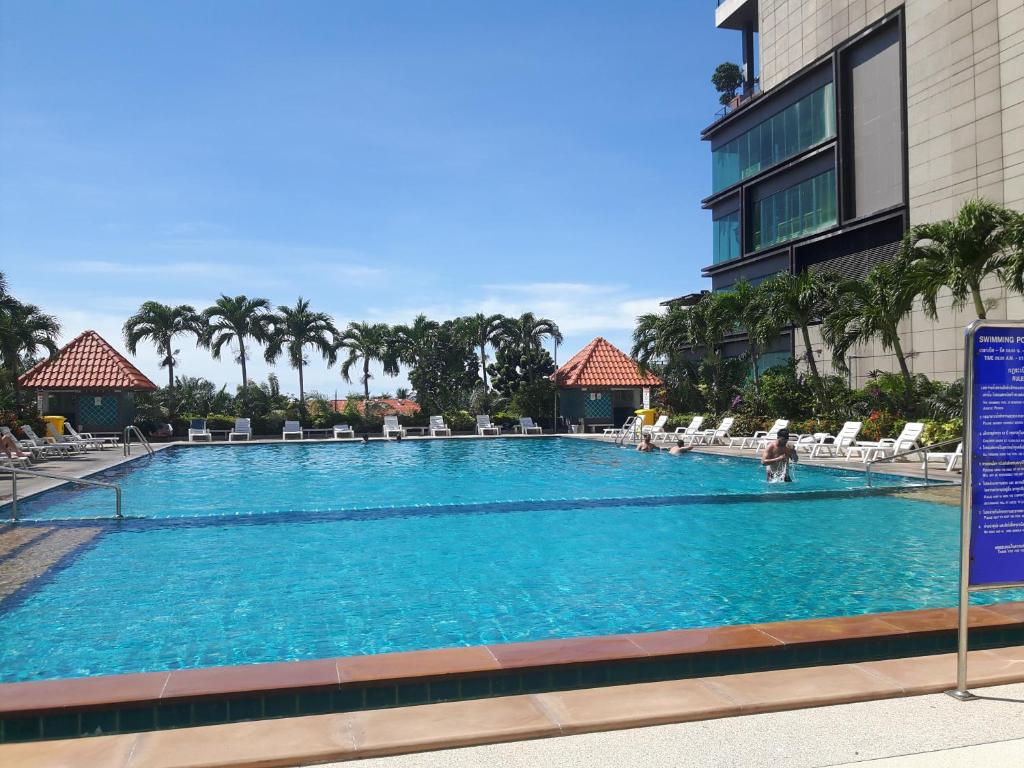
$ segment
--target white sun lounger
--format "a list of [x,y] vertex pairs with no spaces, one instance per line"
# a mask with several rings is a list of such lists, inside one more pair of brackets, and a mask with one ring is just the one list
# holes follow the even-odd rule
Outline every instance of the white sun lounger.
[[76,451],[83,452],[90,448],[97,449],[101,449],[101,444],[97,441],[73,438],[68,435],[63,435],[57,432],[56,428],[52,422],[48,421],[45,424],[48,437],[58,444],[64,444],[74,446]]
[[958,463],[962,466],[963,446],[962,442],[957,445],[956,451],[950,452],[926,452],[924,461],[922,464],[922,469],[926,468],[927,463],[934,460],[946,462],[945,472],[952,472]]
[[333,438],[338,439],[342,437],[355,438],[355,433],[353,428],[349,424],[346,423],[342,424],[335,424],[333,427]]
[[301,440],[303,439],[303,435],[300,422],[296,420],[285,420],[282,430],[282,440],[287,440],[291,434]]
[[847,453],[850,447],[854,445],[862,427],[862,421],[847,421],[835,436],[825,433],[808,448],[811,459],[822,458],[826,453],[829,458],[836,458]]
[[894,458],[896,454],[903,453],[920,447],[917,442],[924,431],[924,424],[919,422],[908,422],[896,439],[884,439],[880,441],[858,441],[849,447],[847,451],[846,460],[850,461],[855,454],[859,455],[864,463],[877,459]]
[[729,433],[735,420],[734,417],[725,417],[717,428],[705,430],[694,434],[690,441],[691,445],[713,445],[717,444],[728,445],[731,438]]
[[451,430],[446,424],[443,416],[440,415],[430,416],[429,425],[429,433],[431,437],[437,436],[441,434],[448,436],[451,436]]
[[530,434],[532,433],[543,434],[543,428],[537,425],[533,422],[532,417],[524,417],[519,419],[520,431],[524,434]]
[[480,437],[490,433],[494,435],[500,435],[500,427],[491,423],[489,415],[479,415],[476,417],[477,427],[477,433]]
[[10,437],[18,445],[21,450],[29,453],[34,458],[38,459],[56,455],[56,456],[65,455],[66,451],[61,450],[56,446],[51,445],[47,443],[43,445],[36,445],[35,442],[27,439],[20,439],[12,433],[9,427],[4,426],[0,426],[0,434]]
[[689,425],[685,427],[680,426],[671,432],[664,431],[652,438],[656,441],[668,441],[681,439],[685,440],[692,437],[702,425],[704,420],[704,416],[695,416],[691,421]]
[[229,442],[233,441],[236,439],[249,441],[252,435],[251,422],[250,418],[236,418],[234,427],[228,435]]
[[204,439],[208,441],[212,441],[212,435],[207,428],[207,423],[205,419],[192,419],[188,431],[188,442]]
[[788,428],[789,423],[789,419],[777,419],[771,427],[767,430],[759,430],[750,436],[730,438],[729,443],[730,447],[737,445],[742,449],[747,448],[755,449],[762,448],[768,442],[774,441],[777,437],[777,434],[781,429]]
[[73,427],[70,422],[65,422],[65,429],[73,438],[80,439],[86,439],[100,444],[102,448],[111,447],[116,447],[118,444],[118,438],[114,437],[96,437],[90,433],[86,432],[77,432]]
[[73,454],[80,453],[79,448],[67,444],[47,441],[37,436],[30,425],[25,424],[20,426],[22,432],[30,444],[42,449],[47,450],[52,454],[58,454],[66,456]]
[[385,438],[389,438],[391,434],[397,434],[401,437],[405,437],[405,430],[400,424],[396,415],[384,416],[383,435]]
[[643,426],[641,430],[641,434],[649,434],[654,439],[659,435],[665,432],[664,427],[668,419],[668,415],[661,415],[656,419],[655,423],[651,425]]

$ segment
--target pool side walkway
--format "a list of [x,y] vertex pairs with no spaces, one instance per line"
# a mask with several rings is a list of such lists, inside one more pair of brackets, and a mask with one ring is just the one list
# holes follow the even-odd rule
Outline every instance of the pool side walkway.
[[[954,654],[931,656],[536,694],[378,710],[198,727],[133,734],[1,745],[0,765],[24,768],[56,768],[60,766],[90,766],[94,768],[244,768],[306,765],[464,747],[741,716],[939,693],[953,686],[955,674]],[[969,661],[971,683],[975,688],[1024,682],[1024,646],[972,652]],[[925,715],[904,719],[906,733],[892,716],[875,717],[883,731],[873,734],[875,742],[920,743],[920,733],[938,731]],[[831,724],[816,737],[835,740],[859,727],[874,709],[864,705],[848,717],[822,709]],[[1008,698],[1016,707],[987,708],[985,714],[1004,713],[1013,727],[991,737],[1024,738],[1021,698],[996,696],[991,703]],[[971,712],[979,712],[986,702],[957,702],[951,699],[925,703],[924,710],[942,709],[944,718],[966,719]],[[632,740],[639,752],[620,764],[651,765],[641,745],[647,732]],[[700,728],[735,727],[740,732],[751,724],[738,720]],[[594,765],[572,749],[578,764]],[[974,733],[995,733],[987,722]],[[780,751],[768,765],[784,765]],[[536,753],[537,745],[525,745],[523,754]],[[670,765],[692,764],[680,757]],[[403,765],[427,765],[418,759]],[[455,759],[434,764],[458,765]],[[805,760],[801,765],[829,765]],[[599,764],[612,764],[605,754]],[[865,748],[872,743],[865,733]]]

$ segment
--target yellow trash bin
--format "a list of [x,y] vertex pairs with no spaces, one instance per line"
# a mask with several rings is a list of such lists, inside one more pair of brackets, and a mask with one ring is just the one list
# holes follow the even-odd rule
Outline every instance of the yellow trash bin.
[[47,415],[42,417],[45,422],[52,423],[58,435],[64,435],[64,425],[67,419],[63,416],[55,415]]
[[633,413],[641,418],[644,426],[649,426],[655,423],[657,412],[655,409],[637,409]]

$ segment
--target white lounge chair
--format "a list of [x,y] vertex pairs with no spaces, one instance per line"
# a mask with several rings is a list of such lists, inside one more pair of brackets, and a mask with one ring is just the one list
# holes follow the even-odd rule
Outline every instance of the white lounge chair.
[[303,439],[302,429],[299,421],[295,420],[285,420],[282,430],[282,440],[287,440],[291,434],[291,436],[296,436],[299,440]]
[[625,436],[628,432],[633,433],[642,428],[642,420],[637,416],[629,416],[621,427],[612,427],[602,429],[605,436],[617,438]]
[[491,423],[490,415],[479,415],[476,417],[477,427],[477,434],[483,436],[489,433],[496,435],[500,435],[500,427]]
[[828,457],[838,457],[847,453],[850,447],[854,445],[862,427],[862,421],[847,421],[836,435],[823,434],[821,439],[817,440],[808,448],[811,459],[821,457],[827,453]]
[[678,427],[672,432],[663,431],[653,438],[656,441],[669,441],[682,439],[685,440],[692,437],[700,428],[704,421],[704,416],[697,416],[692,418],[690,424],[684,427],[682,426]]
[[208,441],[212,441],[212,435],[207,428],[207,424],[206,419],[191,419],[188,431],[188,442],[204,439]]
[[953,452],[926,452],[924,461],[922,464],[922,469],[926,468],[927,463],[934,460],[946,462],[945,472],[952,472],[959,463],[962,468],[963,446],[962,441]]
[[717,444],[728,445],[731,439],[730,432],[735,419],[734,417],[725,417],[716,429],[710,429],[695,433],[689,442],[693,445],[713,445]]
[[789,419],[777,419],[771,427],[767,430],[756,430],[753,435],[745,436],[731,437],[729,441],[730,447],[737,446],[742,449],[747,448],[757,449],[764,442],[769,442],[776,439],[778,431],[788,427],[789,423]]
[[65,444],[74,446],[75,450],[80,452],[84,452],[90,448],[98,449],[102,446],[97,441],[82,439],[76,439],[68,435],[63,435],[58,432],[52,422],[46,420],[45,425],[48,438],[59,444]]
[[342,437],[355,438],[355,433],[353,428],[349,424],[345,423],[346,424],[335,424],[333,427],[333,435],[334,439],[338,439]]
[[443,434],[447,436],[451,436],[451,431],[445,422],[443,416],[439,415],[431,416],[429,422],[429,433],[431,437]]
[[649,434],[654,439],[659,435],[665,432],[664,427],[668,419],[668,415],[661,415],[656,420],[654,424],[650,425],[646,425],[641,428],[641,434]]
[[77,432],[73,427],[70,422],[65,422],[65,429],[73,438],[80,439],[86,439],[100,444],[103,448],[110,447],[116,447],[118,444],[118,438],[109,436],[97,437],[90,433],[86,432]]
[[6,466],[14,468],[19,467],[29,468],[32,466],[30,458],[27,456],[7,456],[5,452],[0,452],[0,466]]
[[250,418],[236,418],[234,426],[228,436],[229,442],[236,440],[234,439],[250,441],[252,434]]
[[399,436],[404,438],[406,433],[404,428],[400,424],[396,415],[384,416],[383,435],[385,438],[389,438],[391,434],[398,434]]
[[49,444],[38,446],[32,441],[25,439],[19,439],[7,426],[0,426],[0,435],[4,435],[10,438],[17,444],[21,451],[27,452],[35,459],[39,459],[55,455],[59,456],[64,454],[65,452],[56,447]]
[[908,422],[895,440],[890,438],[879,441],[857,441],[847,449],[846,461],[851,460],[855,454],[859,455],[864,463],[878,459],[895,458],[895,455],[919,448],[918,441],[924,430],[924,424],[919,422]]
[[56,454],[67,456],[81,452],[77,447],[69,445],[45,440],[34,433],[33,429],[30,425],[24,424],[19,427],[29,443],[34,446],[49,451],[51,455]]
[[530,434],[532,433],[543,434],[543,429],[534,423],[531,417],[524,417],[519,419],[520,429],[523,434]]

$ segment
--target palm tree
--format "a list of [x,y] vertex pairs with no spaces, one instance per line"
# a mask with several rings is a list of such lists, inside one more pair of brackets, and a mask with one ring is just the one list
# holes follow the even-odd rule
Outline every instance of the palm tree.
[[722,299],[725,304],[726,313],[734,319],[747,335],[748,348],[756,397],[760,398],[760,380],[759,363],[760,355],[780,333],[784,324],[772,313],[766,311],[766,291],[760,286],[755,287],[745,279],[740,279],[729,291],[722,293]]
[[826,396],[823,382],[814,357],[808,327],[834,311],[834,285],[837,281],[834,277],[822,271],[812,272],[806,270],[798,274],[780,273],[763,284],[765,312],[777,321],[800,329],[805,351],[805,356],[813,383],[823,401]]
[[203,337],[205,328],[202,318],[191,305],[181,305],[173,307],[154,301],[147,301],[124,324],[123,331],[126,347],[131,354],[135,356],[140,340],[149,339],[154,343],[161,357],[160,366],[168,368],[168,389],[173,391],[175,355],[179,352],[173,349],[173,338],[183,334],[196,334],[198,344]]
[[[337,346],[339,350],[347,350],[347,358],[342,362],[341,373],[346,382],[351,382],[350,374],[352,367],[361,360],[363,371],[361,379],[363,384],[365,401],[364,416],[368,416],[369,404],[369,382],[372,377],[369,371],[371,362],[381,362],[387,375],[398,375],[396,347],[393,334],[386,324],[380,323],[351,322],[341,336]],[[421,315],[425,322],[429,322]]]
[[981,295],[981,284],[989,275],[998,275],[1009,284],[1024,287],[1024,262],[1011,259],[1015,213],[982,198],[966,201],[953,219],[913,226],[905,235],[902,247],[903,256],[909,263],[908,279],[915,293],[920,295],[926,312],[933,320],[938,318],[937,297],[942,288],[950,288],[954,308],[961,309],[971,300],[978,318],[985,320],[988,308]]
[[310,347],[317,351],[330,367],[337,361],[336,340],[339,334],[330,316],[326,313],[310,311],[310,302],[300,296],[293,307],[280,305],[270,318],[264,358],[268,363],[273,364],[285,353],[290,365],[299,372],[299,407],[304,416],[306,412],[304,392],[304,367],[307,363],[305,348]]
[[482,380],[485,393],[489,390],[487,375],[487,361],[486,346],[495,342],[500,338],[506,319],[503,315],[499,314],[486,315],[481,312],[465,318],[466,324],[479,351]]
[[836,287],[837,301],[825,318],[822,327],[824,340],[832,350],[833,366],[842,371],[848,371],[846,356],[851,347],[878,338],[884,350],[893,352],[898,362],[904,383],[907,408],[913,405],[913,380],[901,343],[898,323],[912,310],[915,299],[914,285],[908,280],[906,263],[898,260],[876,265],[863,280],[844,280]]
[[244,342],[247,338],[259,343],[266,343],[270,328],[270,302],[263,298],[249,298],[244,295],[232,297],[222,294],[215,304],[204,311],[203,316],[208,324],[203,343],[209,347],[214,358],[219,360],[224,346],[233,342],[237,343],[238,349],[237,359],[241,367],[243,394],[247,391],[248,382],[246,365],[247,355]]
[[21,303],[6,293],[6,287],[0,274],[0,356],[11,377],[15,409],[19,406],[19,392],[18,377],[23,358],[34,358],[41,350],[45,350],[50,360],[58,354],[57,340],[61,330],[59,322],[52,316],[44,313],[35,305]]
[[420,357],[424,345],[431,343],[432,334],[439,326],[438,322],[430,320],[422,313],[418,314],[411,325],[400,325],[380,331],[386,343],[386,347],[383,351],[380,360],[387,363],[386,372],[390,375],[398,375],[397,363],[401,362],[410,367],[415,366]]
[[[537,318],[532,312],[526,312],[518,318],[505,318],[496,337],[505,343],[509,343],[528,352],[538,352],[546,338],[551,338],[558,344],[563,343],[563,337],[557,325],[552,320],[545,318]],[[529,384],[534,384],[534,372],[531,366]]]

